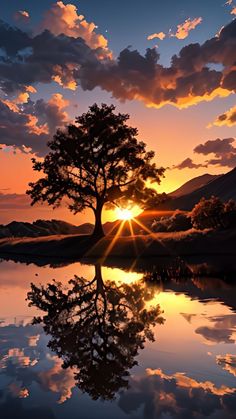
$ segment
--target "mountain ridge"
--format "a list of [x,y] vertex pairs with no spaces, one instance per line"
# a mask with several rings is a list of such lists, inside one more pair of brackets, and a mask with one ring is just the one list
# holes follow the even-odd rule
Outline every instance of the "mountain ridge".
[[195,204],[199,202],[202,197],[209,198],[213,195],[218,197],[224,202],[230,199],[236,200],[236,167],[230,171],[223,175],[222,175],[211,181],[202,187],[195,190],[191,193],[174,198],[171,197],[164,202],[159,205],[157,209],[166,210],[173,210],[180,209],[178,210],[191,211]]

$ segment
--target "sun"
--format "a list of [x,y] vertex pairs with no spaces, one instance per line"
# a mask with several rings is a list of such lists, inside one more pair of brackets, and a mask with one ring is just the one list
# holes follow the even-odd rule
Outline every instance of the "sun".
[[116,214],[119,219],[122,220],[129,220],[133,218],[133,214],[132,210],[127,209],[123,208],[117,208],[116,210]]
[[136,217],[143,211],[139,206],[135,205],[135,206],[127,208],[125,208],[119,207],[115,209],[115,213],[116,219],[119,219],[125,221],[131,220],[135,217]]

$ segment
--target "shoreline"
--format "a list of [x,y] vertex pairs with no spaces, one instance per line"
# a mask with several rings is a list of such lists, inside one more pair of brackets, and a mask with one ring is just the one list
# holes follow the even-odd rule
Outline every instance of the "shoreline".
[[181,260],[197,268],[203,274],[210,270],[214,273],[221,272],[236,272],[236,230],[202,231],[190,230],[186,232],[170,233],[157,233],[150,235],[146,235],[119,237],[114,243],[114,236],[107,236],[96,242],[92,241],[91,236],[84,235],[56,236],[48,236],[37,238],[20,238],[0,239],[0,258],[17,262],[33,263],[39,266],[48,265],[55,266],[66,265],[80,261],[89,264],[97,262],[107,266],[122,267],[129,269],[134,266],[138,269],[150,269],[154,266],[169,265],[174,261]]

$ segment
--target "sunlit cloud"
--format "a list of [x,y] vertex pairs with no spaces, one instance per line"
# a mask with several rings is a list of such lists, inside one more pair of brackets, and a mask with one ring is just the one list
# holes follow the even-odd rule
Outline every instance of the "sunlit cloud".
[[217,117],[214,121],[214,122],[209,124],[208,127],[209,128],[213,126],[213,125],[218,126],[226,126],[231,127],[235,125],[236,125],[236,106],[234,106],[227,111]]
[[217,364],[223,368],[223,369],[236,377],[236,355],[228,354],[224,355],[218,355],[216,356],[216,360]]
[[98,55],[102,58],[109,57],[113,56],[111,52],[108,48],[108,40],[101,34],[95,32],[97,28],[96,24],[92,22],[88,22],[83,15],[79,14],[77,7],[73,4],[64,4],[63,1],[59,1],[53,4],[52,4],[50,9],[45,12],[43,20],[40,25],[39,31],[46,29],[50,30],[53,34],[57,35],[64,34],[70,37],[79,38],[83,38],[88,46],[94,49],[99,50]]
[[[236,21],[232,21],[229,25],[225,26],[218,35],[202,44],[190,44],[181,49],[178,55],[172,56],[170,67],[165,67],[159,63],[159,55],[156,48],[148,49],[144,55],[135,50],[127,48],[120,52],[117,59],[106,56],[106,60],[100,56],[101,51],[105,51],[105,48],[92,49],[81,37],[76,38],[65,34],[59,35],[46,31],[33,36],[3,24],[0,25],[0,36],[4,40],[2,48],[7,53],[7,58],[3,55],[0,62],[1,89],[7,94],[24,90],[23,86],[33,86],[38,83],[50,83],[54,81],[65,87],[75,90],[79,84],[83,90],[92,90],[98,87],[112,94],[114,98],[121,100],[138,100],[143,102],[146,106],[159,108],[168,104],[181,108],[186,108],[204,101],[211,101],[217,97],[226,97],[236,90],[235,63],[235,57],[236,39],[234,35]],[[211,62],[220,65],[221,69],[212,69]],[[68,21],[63,31],[67,32]],[[57,6],[56,7],[63,10],[65,6]],[[48,45],[45,51],[44,45]]]
[[48,370],[42,371],[38,373],[42,387],[55,393],[59,393],[60,396],[58,402],[59,404],[63,403],[70,398],[72,394],[72,390],[75,386],[74,372],[73,369],[62,369],[62,361],[56,356],[47,355],[47,358],[53,362],[53,366]]
[[19,386],[21,385],[17,383],[11,383],[10,385],[9,383],[8,389],[13,396],[19,398],[27,398],[29,395],[29,390],[27,388]]
[[208,391],[216,395],[221,396],[225,395],[226,394],[231,394],[235,392],[235,389],[223,385],[219,387],[216,387],[213,382],[209,381],[207,381],[201,382],[189,377],[184,373],[182,373],[178,372],[171,375],[168,375],[164,373],[161,369],[153,369],[149,368],[151,369],[146,369],[146,372],[148,376],[158,375],[159,376],[164,379],[169,380],[175,379],[177,384],[177,386],[182,387],[187,389],[200,388],[206,391]]
[[30,17],[30,15],[28,11],[24,10],[21,10],[17,11],[14,15],[14,19],[18,22],[20,22],[25,23],[29,21]]
[[165,33],[161,31],[162,32],[154,33],[152,34],[147,37],[147,40],[151,40],[156,39],[163,40],[166,36],[166,34]]
[[3,356],[0,362],[0,368],[2,369],[6,368],[7,364],[10,360],[12,364],[15,364],[22,367],[34,366],[38,362],[36,358],[32,360],[29,356],[25,355],[24,350],[19,348],[10,348],[7,354]]
[[198,17],[191,20],[190,18],[186,19],[182,24],[177,25],[177,29],[176,33],[172,33],[171,31],[171,37],[175,37],[178,39],[182,40],[188,37],[190,31],[194,30],[202,21],[202,17]]
[[4,138],[4,146],[12,146],[20,149],[25,153],[29,148],[34,153],[43,154],[47,149],[47,143],[52,137],[57,127],[62,127],[64,124],[69,122],[69,117],[66,111],[64,110],[69,104],[68,100],[65,99],[62,94],[57,93],[53,94],[47,102],[42,99],[40,99],[35,102],[29,100],[29,93],[25,92],[19,94],[14,100],[0,99],[0,135],[3,140]]
[[146,376],[131,380],[130,387],[126,393],[122,394],[119,401],[119,405],[126,414],[132,414],[139,409],[145,412],[147,417],[173,417],[177,419],[187,418],[220,417],[229,418],[233,417],[235,410],[235,388],[224,385],[217,386],[211,381],[199,381],[180,372],[172,374],[166,374],[160,369],[152,369],[150,368],[146,370]]

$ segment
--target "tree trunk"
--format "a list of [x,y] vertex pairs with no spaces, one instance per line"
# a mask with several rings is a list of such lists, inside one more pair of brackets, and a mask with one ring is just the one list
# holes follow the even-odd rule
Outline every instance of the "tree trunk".
[[95,225],[94,230],[92,236],[98,239],[104,237],[105,234],[104,233],[101,218],[103,205],[97,205],[97,207],[95,211],[94,209],[95,219]]
[[104,284],[103,282],[101,269],[101,265],[100,263],[96,263],[95,266],[95,276],[97,284],[97,292],[98,296],[100,294],[104,296]]

